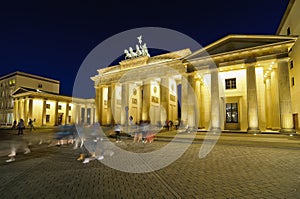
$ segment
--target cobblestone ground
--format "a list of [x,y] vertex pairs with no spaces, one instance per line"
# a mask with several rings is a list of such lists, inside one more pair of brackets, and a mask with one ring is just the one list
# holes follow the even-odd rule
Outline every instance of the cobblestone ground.
[[[56,146],[48,147],[48,144],[36,145],[31,146],[32,153],[26,155],[20,154],[15,162],[6,163],[6,156],[0,157],[0,198],[300,198],[300,147],[274,147],[258,145],[254,142],[250,144],[236,144],[232,141],[228,143],[218,143],[205,158],[199,159],[198,154],[202,143],[198,141],[193,143],[179,159],[170,165],[155,172],[135,174],[122,172],[108,167],[96,160],[86,164],[76,160],[78,156],[79,150],[74,150],[71,145]],[[150,144],[132,143],[132,140],[124,140],[120,147],[126,148],[132,151],[141,152],[151,151],[164,146],[167,141],[156,141]]]

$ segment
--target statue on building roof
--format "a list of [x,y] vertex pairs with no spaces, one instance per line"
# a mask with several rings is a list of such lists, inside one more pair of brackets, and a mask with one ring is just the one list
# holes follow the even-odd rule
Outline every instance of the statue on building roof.
[[130,59],[131,57],[131,55],[127,49],[124,50],[125,55],[125,59]]
[[132,58],[133,58],[137,57],[137,53],[134,52],[132,47],[129,47],[129,53],[130,53]]
[[125,49],[124,51],[125,57],[125,59],[130,59],[142,56],[146,56],[150,57],[150,53],[149,55],[146,43],[142,44],[142,35],[141,35],[137,37],[139,45],[138,43],[136,46],[136,50],[134,51],[132,47],[129,47],[129,50]]

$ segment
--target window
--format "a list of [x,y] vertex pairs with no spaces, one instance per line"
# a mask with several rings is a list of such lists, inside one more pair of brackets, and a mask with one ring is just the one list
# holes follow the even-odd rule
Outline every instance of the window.
[[50,104],[46,104],[46,108],[49,109],[50,109]]
[[71,106],[69,106],[69,111],[71,111]]
[[71,123],[71,116],[68,116],[68,123]]
[[292,86],[296,85],[295,84],[294,77],[292,77],[291,82]]
[[291,34],[291,30],[289,26],[287,29],[287,35],[290,35]]
[[293,60],[291,60],[290,63],[290,69],[292,69],[294,67],[293,62]]
[[62,108],[62,106],[60,105],[58,105],[58,110],[61,110]]
[[10,81],[9,79],[9,86],[14,86],[15,84],[15,79],[11,79]]
[[46,123],[49,123],[50,121],[50,115],[46,115]]
[[236,89],[236,78],[233,78],[229,79],[225,79],[225,85],[226,89]]
[[42,88],[42,84],[38,84],[38,88]]
[[226,123],[238,123],[238,104],[236,103],[227,103],[226,106]]

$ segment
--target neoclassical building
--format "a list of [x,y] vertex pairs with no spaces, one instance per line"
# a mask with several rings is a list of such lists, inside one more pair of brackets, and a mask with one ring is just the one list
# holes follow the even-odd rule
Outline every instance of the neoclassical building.
[[54,126],[72,124],[93,124],[98,119],[95,116],[95,112],[94,99],[89,99],[75,98],[73,97],[39,91],[32,89],[24,88],[20,87],[12,93],[14,104],[14,119],[18,121],[22,118],[25,121],[29,121],[29,119],[35,120],[34,124],[37,126]]
[[[292,108],[294,124],[295,128],[299,129],[299,120],[300,114],[299,116],[300,108],[300,86],[299,82],[300,78],[300,40],[298,39],[295,43],[289,54],[290,58],[289,64],[290,76],[291,93],[292,101]],[[288,6],[279,26],[276,34],[278,35],[299,36],[300,32],[300,26],[299,22],[300,14],[299,10],[300,10],[300,0],[290,0]]]
[[295,128],[292,110],[292,105],[289,70],[290,60],[289,54],[297,38],[293,36],[253,35],[229,35],[195,52],[185,49],[152,57],[144,56],[123,60],[117,65],[97,70],[99,74],[91,78],[95,82],[97,116],[101,124],[120,123],[127,124],[129,115],[133,116],[134,123],[145,119],[153,124],[163,123],[167,120],[179,119],[186,125],[197,128],[231,130],[238,130],[252,132],[258,132],[270,129],[288,133],[293,132]]
[[95,113],[94,99],[85,99],[66,96],[59,94],[60,82],[52,79],[26,73],[17,71],[4,76],[0,78],[0,117],[1,125],[11,126],[14,120],[19,121],[20,119],[24,120],[26,125],[30,119],[35,120],[35,126],[53,126],[69,124],[93,124],[97,119]]

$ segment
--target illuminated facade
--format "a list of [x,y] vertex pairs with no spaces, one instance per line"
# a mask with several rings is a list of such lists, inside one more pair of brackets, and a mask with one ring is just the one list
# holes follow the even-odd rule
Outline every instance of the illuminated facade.
[[96,122],[95,114],[94,99],[86,99],[76,98],[55,94],[39,91],[20,88],[13,93],[14,103],[14,116],[17,121],[22,118],[25,121],[29,121],[29,119],[35,120],[35,126],[53,126],[69,124],[92,124]]
[[11,125],[14,120],[14,104],[12,94],[17,88],[22,87],[30,89],[42,90],[49,93],[58,94],[59,92],[60,83],[59,81],[43,77],[30,74],[17,71],[4,76],[0,78],[0,125]]
[[15,119],[17,121],[24,119],[26,125],[29,119],[35,120],[34,125],[37,126],[53,126],[78,123],[83,124],[93,124],[97,119],[95,115],[94,99],[84,99],[65,96],[59,94],[59,81],[21,72],[15,72],[1,78],[1,102],[3,105],[1,109],[2,124],[11,125]]
[[[289,78],[289,53],[297,37],[287,36],[229,35],[193,53],[187,49],[151,57],[143,56],[122,61],[117,65],[97,70],[99,74],[91,78],[95,82],[96,94],[96,104],[99,121],[103,124],[119,123],[126,124],[128,115],[133,116],[135,122],[147,120],[154,124],[163,123],[167,120],[173,120],[180,119],[186,125],[197,128],[231,130],[238,130],[252,132],[266,131],[267,129],[278,130],[284,133],[294,132],[294,127]],[[190,100],[196,98],[195,103]]]
[[[290,73],[291,96],[292,100],[292,109],[294,125],[295,129],[299,129],[300,111],[300,83],[299,85],[300,79],[300,40],[298,39],[295,43],[293,47],[290,51],[289,69]],[[289,4],[280,24],[277,31],[277,35],[291,35],[300,36],[300,27],[299,22],[300,14],[299,9],[300,11],[300,0],[290,0]]]

